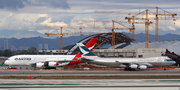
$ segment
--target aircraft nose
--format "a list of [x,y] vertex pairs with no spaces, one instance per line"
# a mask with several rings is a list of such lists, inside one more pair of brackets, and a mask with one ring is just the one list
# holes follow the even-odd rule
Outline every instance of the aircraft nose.
[[8,63],[7,59],[6,61],[3,62],[3,64],[7,65]]
[[5,61],[2,63],[5,64],[7,62]]
[[176,64],[176,61],[174,61],[174,64]]

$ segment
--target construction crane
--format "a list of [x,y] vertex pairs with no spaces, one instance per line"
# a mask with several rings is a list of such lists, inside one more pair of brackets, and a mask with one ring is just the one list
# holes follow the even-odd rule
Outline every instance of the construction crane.
[[[94,22],[94,26],[92,27],[95,27],[95,23],[98,22],[112,23],[112,21],[113,20],[109,21],[95,20],[74,20],[72,21],[81,22]],[[145,22],[134,22],[134,19],[132,19],[133,21],[132,23],[132,27],[133,29],[129,31],[132,32],[132,38],[135,39],[135,37],[134,32],[135,34],[135,28],[134,24],[145,24]],[[131,23],[131,18],[127,18],[129,19],[128,22],[126,21],[117,21],[117,20],[113,22],[117,23]],[[134,44],[134,39],[133,42]],[[138,20],[138,19],[137,18],[137,20]],[[151,23],[152,23],[152,22],[151,21]]]
[[[127,18],[127,17],[124,19],[128,19],[128,22],[131,23],[131,19],[132,19],[132,27],[135,28],[135,25],[133,24],[145,24],[146,26],[146,24],[149,25],[153,23],[151,21],[147,23],[148,22],[134,22],[134,20],[138,20],[138,18],[134,18],[134,15],[132,18]],[[132,33],[132,38],[135,39],[135,30],[133,30]],[[150,24],[148,24],[148,23],[149,23]],[[133,42],[134,44],[134,41]]]
[[162,15],[167,16],[172,16],[172,18],[175,18],[173,17],[178,15],[176,14],[165,14],[165,11],[164,14],[159,14],[158,11],[158,7],[156,7],[156,39],[154,40],[158,41],[158,32],[159,20],[158,16],[164,16]]
[[[66,35],[80,35],[78,34],[82,35],[81,30],[80,33],[75,33],[77,32],[73,33],[63,33],[62,30],[63,27],[60,27],[60,33],[45,33],[45,36],[46,34],[49,38],[50,35],[60,35],[60,50],[63,50],[63,36]],[[88,34],[90,34],[89,32]]]
[[[155,35],[156,33],[156,39],[154,40],[158,41],[158,24],[159,26],[158,20],[159,20],[161,19],[157,17],[160,16],[172,16],[173,19],[175,15],[176,16],[178,15],[174,13],[175,14],[166,14],[164,10],[164,14],[159,14],[158,11],[158,7],[156,7],[156,14],[152,13],[147,13],[150,15],[156,15],[156,19],[155,17],[156,23],[156,30]],[[132,14],[136,15],[143,14],[147,14],[143,12],[138,11],[140,12],[139,13],[131,12],[126,12],[112,11],[95,11],[95,13],[102,13],[115,14],[126,14],[131,15]],[[135,34],[133,30],[132,34],[132,38],[135,39],[134,36]],[[129,20],[130,20],[130,19],[129,18]],[[134,20],[135,20],[135,19],[134,18]],[[150,20],[150,19],[149,18],[149,20]],[[165,19],[164,18],[164,20],[165,20]]]
[[[81,29],[112,29],[112,27],[96,27],[82,26],[63,26],[51,25],[47,25],[46,23],[45,27],[58,28],[62,28],[60,27],[64,28],[68,28]],[[113,28],[116,30],[132,30],[132,28]]]
[[74,20],[72,21],[81,22],[94,22],[94,26],[92,27],[95,27],[95,22],[101,22],[112,23],[112,49],[115,49],[115,34],[114,30],[130,30],[130,32],[134,31],[135,28],[118,28],[120,29],[115,28],[114,22],[115,23],[128,23],[130,22],[122,21],[117,21],[111,20],[113,21],[108,21],[94,20]]
[[[151,22],[146,22],[150,20],[157,20],[157,16],[156,18],[149,18],[148,15],[148,8],[146,11],[146,18],[133,18],[135,17],[131,18],[126,17],[124,18],[128,20],[128,22],[131,22],[132,19],[133,21],[136,20],[146,20],[145,27],[145,48],[149,48],[149,25],[153,23]],[[158,18],[158,20],[176,20],[180,18],[173,18],[175,17],[171,18],[165,18],[167,17],[163,18]],[[156,21],[156,39],[158,42],[158,22]],[[173,16],[175,15],[169,14],[167,14],[167,15],[171,15]],[[166,15],[166,14],[160,14],[161,15]]]
[[[126,14],[131,15],[131,14],[135,15],[140,14],[144,14],[146,13],[140,12],[140,11],[139,9],[139,13],[133,12],[126,12],[112,11],[95,11],[95,13],[101,13],[114,14]],[[135,28],[134,24],[146,24],[143,22],[134,22],[134,18],[132,24],[132,28]],[[132,39],[136,40],[135,39],[135,30],[132,30]],[[129,18],[128,23],[131,23],[131,18]],[[134,41],[133,42],[134,44]]]
[[[145,19],[147,20],[143,23],[140,24],[145,24],[145,48],[149,48],[149,27],[151,23],[152,25],[152,22],[147,19]],[[135,38],[135,32],[133,30],[132,34],[132,38]],[[132,27],[135,27],[133,22],[132,25],[133,23]],[[133,21],[134,23],[134,19],[132,19]],[[146,17],[148,16],[147,14]]]
[[[123,14],[132,15],[130,14],[134,15],[139,14],[145,14],[139,11],[139,13],[133,12],[125,12],[113,11],[95,11],[95,13],[101,13],[114,14]],[[152,14],[154,13],[150,13],[148,14]]]
[[[149,28],[150,24],[151,24],[153,23],[149,21],[148,16],[148,9],[146,9],[146,18],[144,18],[145,22],[144,25],[145,23],[145,48],[149,48]],[[124,19],[128,19],[128,22],[132,22],[130,21],[133,20],[133,24],[134,24],[134,20],[141,20],[138,18],[134,18],[134,15],[133,18],[124,17],[126,18]],[[133,31],[132,36],[132,38],[135,38],[135,35]],[[134,28],[134,25],[133,26]]]
[[[145,20],[145,23],[141,23],[141,24],[145,24],[145,48],[149,48],[149,28],[150,24],[151,24],[153,23],[149,21],[148,16],[148,9],[146,9],[146,18],[142,19]],[[125,19],[127,19],[130,24],[132,19],[133,23],[132,21],[132,27],[134,28],[135,27],[134,24],[138,24],[133,21],[136,20],[143,20],[139,18],[134,18],[134,15],[131,19],[131,17],[127,18],[129,17],[125,17]],[[132,34],[132,38],[135,39],[135,31],[133,31]]]
[[[113,23],[113,27],[94,27],[80,26],[63,26],[51,25],[47,25],[46,23],[45,27],[57,28],[61,28],[61,32],[60,30],[61,33],[60,34],[54,33],[56,34],[52,33],[46,33],[47,36],[52,35],[61,35],[60,39],[61,37],[60,41],[61,39],[60,43],[61,47],[60,47],[62,51],[63,49],[63,44],[62,40],[63,42],[63,37],[62,37],[65,33],[63,35],[62,30],[62,28],[69,28],[82,29],[112,29],[114,35],[115,35],[114,30],[128,30],[132,31],[134,29],[132,28],[115,28],[114,25],[114,20]],[[115,37],[113,37],[113,42],[112,47],[115,48]]]
[[63,50],[63,36],[68,35],[81,35],[81,39],[82,37],[82,35],[85,34],[97,34],[95,33],[82,33],[80,30],[80,33],[75,33],[77,32],[71,33],[63,33],[62,30],[63,27],[59,27],[62,29],[60,29],[60,33],[45,33],[45,36],[46,34],[49,38],[50,35],[60,35],[60,50]]
[[[151,24],[153,23],[149,21],[148,16],[148,9],[146,9],[146,18],[142,19],[145,20],[145,48],[149,48],[149,28],[150,24]],[[126,17],[124,18],[128,20],[128,22],[131,22],[132,19],[134,24],[134,20],[143,20],[139,18],[134,18],[134,15],[133,18],[128,17],[130,18]],[[135,33],[131,34],[134,35],[134,34]],[[133,25],[133,27],[134,27],[134,26]],[[134,39],[134,36],[133,37]]]

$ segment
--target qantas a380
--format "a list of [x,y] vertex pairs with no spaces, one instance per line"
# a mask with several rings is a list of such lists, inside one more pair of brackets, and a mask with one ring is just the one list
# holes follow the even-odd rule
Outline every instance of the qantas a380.
[[[39,68],[44,67],[50,67],[63,66],[75,64],[82,63],[84,62],[81,61],[77,59],[81,57],[80,52],[79,52],[75,55],[16,55],[9,58],[4,62],[5,65],[14,66],[30,66]],[[95,45],[95,44],[97,40],[97,38],[92,38],[86,45],[91,51]]]
[[82,57],[78,59],[80,59],[82,61],[93,64],[106,66],[108,67],[121,68],[125,68],[125,70],[143,69],[147,69],[149,67],[167,67],[172,65],[176,63],[175,61],[171,59],[166,56],[153,57],[143,58],[101,58],[97,56],[92,52],[85,46],[81,43],[77,43],[77,45]]

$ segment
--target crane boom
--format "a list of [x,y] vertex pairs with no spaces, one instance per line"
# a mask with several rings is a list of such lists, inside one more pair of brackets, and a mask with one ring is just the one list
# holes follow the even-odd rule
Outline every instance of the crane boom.
[[[96,9],[95,13],[101,13],[114,14],[125,14],[129,15],[134,14],[145,14],[141,12],[142,13],[138,12],[140,13],[132,12],[125,12],[113,11],[97,11]],[[149,13],[152,14],[154,13]]]
[[[81,26],[62,26],[62,28],[69,28],[82,29],[112,29],[112,27],[95,27]],[[133,28],[114,28],[114,30],[131,30],[135,28]],[[59,28],[61,28],[61,26],[57,26],[53,25],[55,26],[50,25],[46,25],[46,27]]]
[[[79,22],[99,22],[110,23],[114,22],[111,20],[107,21],[99,20],[74,20],[72,21]],[[131,22],[123,21],[113,21],[116,23],[129,23]],[[133,22],[136,24],[146,24],[143,22]],[[139,19],[138,17],[137,20]]]
[[[109,23],[113,23],[113,20],[106,21],[98,20],[74,20],[72,21],[79,22],[94,22],[94,28],[95,26],[95,22],[102,22]],[[133,28],[129,29],[131,33],[132,31],[132,38],[135,39],[135,34],[134,36],[135,32],[135,28],[134,24],[145,24],[145,22],[134,22],[134,19],[132,19],[133,20],[132,27]],[[114,23],[132,23],[129,21],[131,21],[131,18],[129,18],[130,20],[128,21],[114,21]],[[116,29],[114,30],[120,30],[118,29],[114,28]],[[138,19],[137,18],[137,20],[138,20]],[[121,30],[122,30],[122,29],[121,28]],[[134,42],[134,41],[133,40],[133,42]]]
[[[134,14],[132,15],[139,14],[143,14],[143,15],[147,13],[143,12],[138,12],[140,13],[132,12],[127,12],[113,11],[95,11],[95,13],[101,13],[114,14],[125,14],[129,15]],[[173,17],[178,15],[176,13],[170,14],[160,14],[148,13],[148,15],[154,15],[167,16],[173,16],[171,17],[175,18]]]
[[[70,28],[83,29],[112,29],[112,44],[113,49],[115,49],[115,38],[114,39],[113,37],[115,37],[114,31],[115,30],[130,30],[131,33],[133,29],[134,31],[134,28],[115,28],[114,25],[114,21],[110,21],[113,22],[113,27],[97,27],[93,26],[95,27],[80,26],[63,26],[51,25],[47,25],[46,23],[45,27],[59,28],[62,28],[60,29],[65,28]],[[60,34],[55,33],[57,34],[51,33],[46,33],[47,36],[52,35],[61,35],[61,39],[63,35],[64,35],[66,34],[61,32]],[[62,47],[62,43],[61,41],[61,45]],[[62,39],[61,40],[62,42]]]
[[[156,18],[150,18],[148,17],[140,19],[143,20],[148,20],[146,19],[151,20],[156,20],[156,41],[158,41],[158,25],[159,25],[158,21],[161,20],[174,20],[174,21],[180,18],[176,18],[174,17],[178,15],[176,13],[170,14],[166,14],[165,12],[167,11],[164,11],[164,14],[159,14],[158,11],[158,7],[156,7],[156,13],[148,13],[149,16],[150,15],[156,15]],[[127,12],[113,11],[95,11],[95,13],[100,13],[115,14],[125,14],[129,15],[134,14],[135,15],[142,14],[148,14],[146,12],[140,12],[139,10],[139,13],[133,12]],[[172,18],[165,18],[167,17],[163,18],[159,18],[158,16],[172,16]],[[133,30],[132,35],[133,39],[134,38],[134,34],[133,36],[134,32]],[[131,22],[131,20],[129,17],[128,21]],[[136,20],[135,18],[134,20]]]

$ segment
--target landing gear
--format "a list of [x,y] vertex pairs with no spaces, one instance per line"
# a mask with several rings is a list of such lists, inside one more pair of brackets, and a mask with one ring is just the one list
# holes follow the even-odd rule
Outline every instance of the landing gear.
[[166,67],[164,67],[164,72],[166,69]]
[[11,66],[7,66],[6,69],[11,69]]
[[124,70],[129,70],[131,69],[126,67]]
[[45,69],[56,69],[56,67],[45,67]]
[[127,68],[123,69],[126,71],[135,71],[135,69]]

